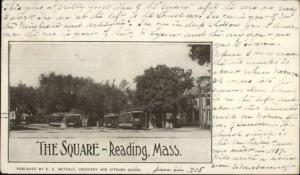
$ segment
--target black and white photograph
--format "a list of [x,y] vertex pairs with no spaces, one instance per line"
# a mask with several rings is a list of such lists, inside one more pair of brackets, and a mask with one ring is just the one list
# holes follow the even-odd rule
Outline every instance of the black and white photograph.
[[[55,162],[142,162],[211,162],[211,141],[212,121],[211,104],[212,100],[211,65],[211,43],[141,42],[10,42],[9,85],[10,114],[9,137],[9,160],[13,162],[32,162],[36,161]],[[30,145],[30,149],[25,151],[26,147]],[[35,141],[29,143],[31,139]]]
[[299,174],[299,96],[300,92],[299,77],[299,0],[260,0],[242,1],[220,0],[216,1],[200,0],[162,0],[158,1],[146,0],[4,0],[1,9],[1,67],[0,174]]

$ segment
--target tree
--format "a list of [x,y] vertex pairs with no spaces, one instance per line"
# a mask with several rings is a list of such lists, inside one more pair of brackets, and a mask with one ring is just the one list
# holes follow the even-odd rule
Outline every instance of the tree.
[[47,75],[42,74],[40,77],[40,83],[39,90],[42,95],[40,100],[43,102],[42,107],[44,107],[46,112],[48,113],[61,112],[69,112],[72,108],[76,108],[79,106],[78,101],[79,100],[78,96],[78,92],[86,82],[87,84],[93,80],[87,79],[74,78],[70,75],[65,76],[63,75],[57,75],[54,73],[49,73],[51,74]]
[[16,115],[16,122],[19,123],[20,123],[21,119],[21,115],[24,113],[32,114],[36,114],[37,111],[35,99],[37,94],[35,89],[32,87],[27,87],[25,84],[19,83],[18,86],[10,88],[10,109],[15,111]]
[[127,102],[126,96],[124,92],[119,88],[116,86],[115,85],[114,81],[111,85],[109,84],[107,84],[103,85],[105,97],[105,111],[108,112],[119,112],[123,109]]
[[119,88],[123,91],[125,92],[128,88],[129,90],[129,82],[125,79],[121,80],[121,81],[119,85]]
[[162,114],[169,112],[175,113],[179,108],[183,107],[181,100],[182,95],[185,89],[193,87],[193,78],[191,77],[192,71],[190,70],[185,70],[178,67],[168,67],[165,65],[159,65],[155,67],[151,67],[145,70],[144,74],[136,77],[135,79],[136,85],[136,96],[137,102],[141,106],[145,107],[158,116],[161,121],[162,119]]
[[115,80],[111,84],[108,80],[106,83],[96,83],[90,78],[74,77],[70,75],[64,75],[52,73],[46,74],[41,74],[39,78],[39,88],[28,87],[24,84],[20,84],[16,87],[11,87],[10,95],[11,109],[16,111],[17,120],[20,121],[21,114],[25,113],[34,114],[38,113],[44,115],[59,112],[73,112],[75,111],[82,114],[87,117],[90,124],[95,124],[95,121],[103,117],[105,113],[112,112],[118,112],[129,107],[129,99],[132,98],[133,91],[129,87],[129,83],[125,80],[122,81],[119,87],[115,85]]
[[[119,112],[126,106],[127,102],[127,97],[124,91],[128,91],[129,89],[126,84],[127,84],[125,79],[123,83],[122,89],[116,86],[114,80],[111,84],[108,80],[104,83],[95,83],[92,79],[88,78],[84,78],[74,77],[70,75],[63,75],[52,73],[47,75],[43,74],[40,77],[40,84],[39,88],[38,88],[42,95],[40,95],[39,99],[40,103],[40,107],[45,109],[46,113],[63,112],[77,111],[81,113],[88,118],[90,124],[95,123],[95,121],[100,119],[105,113],[110,112]],[[123,88],[125,88],[123,93]]]
[[208,45],[196,45],[192,44],[194,45],[189,45],[190,49],[189,55],[192,60],[197,61],[199,65],[203,65],[210,62],[210,47],[212,46]]
[[120,91],[121,90],[124,95],[122,100],[123,104],[124,104],[123,109],[126,109],[133,108],[133,104],[135,100],[135,91],[131,89],[129,85],[130,85],[128,81],[124,79],[120,82],[119,87]]

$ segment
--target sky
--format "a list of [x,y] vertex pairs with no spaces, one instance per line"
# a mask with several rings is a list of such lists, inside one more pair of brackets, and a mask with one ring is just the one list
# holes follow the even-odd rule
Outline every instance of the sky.
[[205,75],[209,75],[208,69],[211,65],[200,66],[196,61],[192,61],[188,55],[189,51],[189,46],[185,43],[144,43],[118,42],[114,43],[108,42],[57,42],[53,43],[41,42],[13,42],[11,46],[10,55],[10,85],[15,86],[20,82],[30,86],[38,87],[39,84],[38,79],[42,73],[46,74],[53,72],[66,75],[68,74],[79,77],[90,77],[96,82],[102,82],[108,80],[112,82],[115,78],[117,85],[123,78],[130,82],[131,86],[134,86],[133,80],[138,75],[142,75],[147,68],[154,67],[159,64],[164,64],[170,67],[178,66],[184,69],[192,69],[192,76],[196,77]]

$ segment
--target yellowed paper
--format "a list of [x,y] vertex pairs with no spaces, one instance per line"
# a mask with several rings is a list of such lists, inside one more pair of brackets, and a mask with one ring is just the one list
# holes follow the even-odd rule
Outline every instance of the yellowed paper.
[[[221,173],[240,174],[299,174],[299,1],[207,1],[203,0],[187,1],[118,1],[90,1],[86,0],[66,1],[43,1],[27,0],[19,1],[7,0],[2,2],[1,65],[1,173],[94,173],[98,174],[123,173],[190,174],[194,173],[215,174]],[[39,124],[36,130],[32,129],[33,123],[30,130],[11,130],[10,121],[14,116],[11,101],[11,87],[16,87],[20,83],[39,88],[39,75],[44,72],[47,76],[52,71],[59,75],[90,78],[96,83],[114,82],[118,86],[123,77],[131,81],[130,89],[135,89],[134,78],[149,68],[164,64],[170,67],[179,67],[185,70],[191,69],[195,77],[210,76],[211,85],[209,93],[205,93],[205,98],[212,101],[200,102],[203,96],[195,97],[195,104],[211,103],[197,111],[211,111],[204,114],[190,112],[190,121],[196,126],[175,128],[174,123],[166,120],[173,115],[165,113],[162,129],[158,129],[148,121],[147,130],[121,129],[100,129],[96,126],[76,129],[56,128],[52,130],[44,122],[44,131]],[[147,149],[151,156],[116,156],[101,152],[102,148],[110,150],[111,144],[125,146],[134,144]],[[98,152],[85,156],[73,156],[64,153],[63,145],[68,143],[77,143],[81,146],[86,144],[97,147]],[[208,48],[210,64],[200,64],[189,57],[189,49],[193,47],[200,49],[206,45]],[[174,154],[168,156],[152,154],[159,143],[172,149]],[[53,144],[46,153],[42,148],[45,144]],[[50,149],[57,149],[58,155],[53,156]],[[187,88],[182,94],[189,94],[192,88]],[[204,116],[206,125],[199,125]],[[61,108],[57,107],[56,112],[66,112]],[[148,113],[150,103],[146,100]],[[94,92],[89,98],[95,97]]]

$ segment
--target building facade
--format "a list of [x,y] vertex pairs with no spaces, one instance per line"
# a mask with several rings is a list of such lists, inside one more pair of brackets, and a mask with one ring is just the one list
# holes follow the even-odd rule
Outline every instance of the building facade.
[[190,97],[188,98],[191,102],[193,107],[192,106],[192,111],[188,112],[183,113],[183,124],[186,125],[196,125],[200,127],[202,129],[209,129],[211,126],[211,121],[212,123],[211,116],[211,89],[210,85],[211,85],[209,76],[201,76],[197,81],[197,85],[190,89],[186,89],[184,93],[184,95]]

